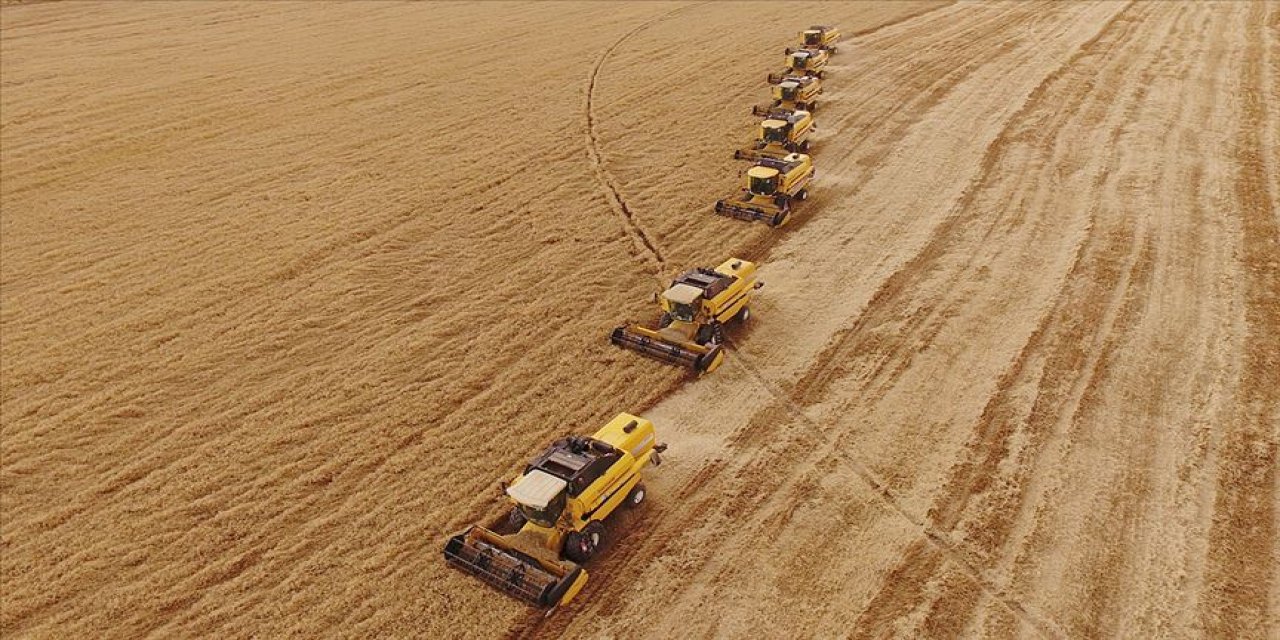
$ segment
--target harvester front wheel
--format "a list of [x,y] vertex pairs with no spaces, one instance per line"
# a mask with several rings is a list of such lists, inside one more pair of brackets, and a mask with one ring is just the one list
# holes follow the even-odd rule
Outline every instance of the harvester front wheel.
[[788,220],[790,215],[789,211],[780,211],[774,215],[770,222],[771,226],[775,227],[779,227],[785,224]]
[[517,507],[513,507],[507,517],[507,525],[511,528],[512,532],[517,532],[521,530],[527,522],[527,520],[522,511]]
[[636,507],[643,503],[646,497],[646,491],[644,486],[642,483],[638,483],[631,491],[626,498],[626,505],[629,507]]
[[597,521],[588,524],[583,530],[569,533],[566,537],[564,555],[574,562],[581,564],[588,561],[599,547],[603,540],[603,526]]
[[699,327],[694,336],[694,342],[699,345],[705,345],[711,340],[712,334],[710,325],[704,325]]

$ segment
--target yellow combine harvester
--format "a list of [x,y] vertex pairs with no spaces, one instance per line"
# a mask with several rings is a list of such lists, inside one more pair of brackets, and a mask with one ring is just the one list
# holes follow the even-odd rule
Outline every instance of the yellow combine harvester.
[[[841,35],[838,29],[832,26],[814,25],[800,33],[801,48],[805,49],[826,51],[832,54],[837,52],[836,44],[839,40]],[[788,48],[786,52],[790,53],[792,49]]]
[[768,115],[772,111],[777,109],[815,111],[817,106],[817,97],[822,91],[822,81],[818,78],[806,76],[791,76],[772,86],[772,93],[773,101],[767,106],[757,105],[753,107],[753,114],[760,116]]
[[824,70],[829,60],[829,53],[824,50],[799,49],[787,51],[785,62],[786,66],[782,72],[770,74],[766,77],[769,83],[776,84],[789,77],[796,76],[803,76],[824,78]]
[[718,201],[715,206],[715,213],[749,221],[765,221],[775,227],[783,225],[789,220],[793,201],[802,201],[808,198],[808,187],[815,175],[810,155],[793,153],[778,159],[761,157],[746,173],[746,183],[740,195]]
[[735,151],[734,158],[754,160],[764,157],[781,158],[793,152],[807,153],[810,146],[810,135],[816,127],[813,117],[809,112],[801,110],[790,111],[778,109],[770,112],[760,124],[757,132],[756,139],[751,147]]
[[590,437],[576,436],[561,438],[533,460],[504,491],[514,505],[505,522],[507,534],[476,526],[447,540],[443,556],[451,564],[531,604],[548,608],[567,603],[585,586],[588,575],[582,566],[601,545],[604,533],[603,521],[621,505],[636,506],[646,498],[640,472],[651,463],[657,466],[667,445],[657,444],[652,422],[623,412]]
[[756,279],[756,263],[731,257],[714,269],[698,268],[679,275],[667,290],[657,296],[663,312],[656,328],[630,324],[615,328],[610,337],[613,343],[663,361],[688,367],[700,373],[711,372],[722,363],[723,326],[732,320],[744,322],[750,317],[750,306],[755,290],[764,285]]

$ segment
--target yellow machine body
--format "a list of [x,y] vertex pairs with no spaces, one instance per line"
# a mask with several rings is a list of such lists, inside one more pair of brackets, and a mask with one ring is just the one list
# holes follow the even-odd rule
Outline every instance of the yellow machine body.
[[610,340],[617,345],[663,361],[688,367],[700,373],[707,373],[716,369],[722,362],[723,327],[734,319],[745,320],[750,316],[750,306],[755,290],[764,285],[756,276],[756,263],[731,257],[714,269],[700,268],[684,272],[674,280],[669,288],[657,296],[662,312],[656,327],[629,324],[614,328]]
[[789,220],[794,201],[807,200],[809,186],[815,175],[811,157],[804,154],[792,153],[781,158],[759,158],[746,173],[744,187],[737,196],[718,201],[715,206],[715,213],[749,221],[764,221],[775,227],[783,225]]
[[772,112],[780,109],[789,111],[802,110],[812,112],[816,110],[817,104],[817,96],[823,92],[822,80],[818,78],[809,76],[788,76],[771,86],[772,102],[765,106],[757,105],[753,107],[753,114],[760,116],[765,116]]
[[837,52],[837,44],[841,37],[838,27],[824,25],[814,25],[799,33],[800,48],[814,50],[822,50],[833,54]]
[[805,153],[809,151],[811,134],[816,128],[813,117],[808,111],[798,110],[793,111],[777,110],[767,115],[757,128],[756,138],[750,147],[735,151],[735,158],[753,160],[765,157],[780,159],[792,153]]
[[624,503],[639,504],[644,498],[642,471],[651,464],[661,464],[659,453],[666,448],[657,442],[653,423],[641,417],[623,412],[590,437],[574,436],[559,439],[533,460],[504,490],[514,506],[507,525],[515,531],[503,534],[477,525],[450,538],[443,551],[447,562],[508,593],[537,606],[552,607],[569,603],[585,586],[588,576],[582,565],[599,546],[604,532],[603,521]]
[[829,61],[829,52],[823,49],[802,49],[787,50],[785,57],[785,67],[781,72],[769,74],[767,78],[769,83],[774,84],[781,82],[787,77],[800,76],[823,78],[825,69]]

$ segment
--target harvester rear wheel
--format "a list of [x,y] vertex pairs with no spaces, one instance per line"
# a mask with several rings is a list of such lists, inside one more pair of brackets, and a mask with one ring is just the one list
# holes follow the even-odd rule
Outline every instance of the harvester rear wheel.
[[631,490],[626,499],[626,505],[629,507],[636,507],[643,503],[646,497],[646,491],[643,483],[639,483]]
[[746,324],[749,320],[751,316],[751,312],[749,307],[744,306],[738,313],[735,317],[736,321],[741,324]]
[[796,195],[796,200],[801,201],[807,200],[809,194],[808,193],[807,189],[801,189]]

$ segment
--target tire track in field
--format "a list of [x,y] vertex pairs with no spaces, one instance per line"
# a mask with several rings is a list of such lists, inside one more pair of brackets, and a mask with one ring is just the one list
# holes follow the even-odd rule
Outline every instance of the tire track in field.
[[647,256],[646,260],[654,270],[656,279],[663,280],[667,269],[666,261],[661,250],[639,222],[624,198],[612,174],[605,168],[599,135],[596,129],[595,96],[598,78],[605,63],[616,49],[627,40],[652,26],[686,10],[707,3],[698,3],[678,7],[640,24],[624,34],[603,50],[592,67],[587,78],[584,114],[586,135],[586,147],[593,172],[612,209],[619,218],[624,230],[630,236],[638,257]]
[[[1096,289],[1085,302],[1060,297],[1054,311],[1041,318],[1034,333],[1002,377],[975,431],[980,437],[969,445],[969,458],[958,464],[949,483],[930,510],[929,518],[938,531],[951,535],[974,498],[999,485],[997,468],[1009,453],[1014,423],[1010,418],[1015,409],[1003,406],[1016,400],[1016,381],[1034,368],[1027,364],[1053,334],[1054,318],[1074,306],[1107,310],[1107,320],[1071,324],[1079,333],[1074,340],[1055,340],[1046,344],[1114,344],[1117,339],[1109,333],[1128,324],[1116,316],[1133,288],[1146,288],[1151,245],[1140,228],[1133,225],[1106,235],[1100,247],[1091,247],[1092,236],[1078,247],[1069,282],[1106,282],[1114,284]],[[895,569],[888,573],[862,619],[872,627],[900,615],[904,600],[913,601],[924,597],[923,586],[942,571],[940,558],[922,560],[920,549],[908,549]],[[1081,369],[1095,372],[1061,389],[1045,391],[1046,399],[1075,400],[1056,412],[1046,408],[1036,409],[1050,418],[1046,426],[1056,423],[1058,415],[1075,416],[1080,412],[1079,402],[1096,381],[1102,357],[1096,356],[1084,361],[1063,362],[1051,369],[1069,373]],[[1098,36],[1081,48],[1080,52],[1037,90],[1036,106],[1043,108],[1049,90],[1084,59],[1108,59],[1109,52],[1127,32],[1113,33],[1119,25],[1130,26],[1132,19],[1113,19]],[[966,625],[975,604],[961,585],[946,584],[942,595],[952,600],[938,603],[930,611],[925,625],[936,624],[935,616],[948,616],[942,627]],[[971,562],[984,562],[992,551],[992,545],[1013,523],[1002,520],[973,528],[975,548],[963,547]],[[1032,140],[1046,136],[1040,144],[1051,144],[1064,122],[1038,128]],[[1086,99],[1106,105],[1112,100],[1104,93],[1091,97],[1088,91],[1075,91],[1081,103]],[[1117,160],[1113,158],[1093,172],[1097,181],[1109,175]],[[1029,465],[1018,465],[1020,477],[1011,486],[1026,488]],[[1018,509],[995,509],[987,513],[993,518],[1016,517]],[[1112,145],[1132,115],[1128,112],[1112,133]],[[1068,115],[1080,111],[1088,104],[1058,110]],[[1069,82],[1087,81],[1092,75],[1077,73]],[[1136,106],[1145,93],[1139,89],[1130,103]],[[900,583],[904,581],[917,586],[906,593]],[[1072,349],[1060,357],[1083,356]],[[1126,86],[1123,81],[1112,86]]]
[[[1006,595],[993,581],[983,575],[982,570],[967,559],[960,547],[927,522],[911,513],[888,485],[882,480],[856,455],[839,447],[840,433],[829,433],[823,442],[823,461],[832,459],[850,469],[884,504],[889,510],[908,522],[920,532],[921,540],[934,547],[957,566],[985,593],[1019,619],[1027,623],[1046,637],[1065,637],[1053,621],[1033,611],[1016,599]],[[748,374],[758,386],[766,391],[791,415],[802,422],[815,433],[829,432],[828,427],[807,414],[802,406],[791,398],[792,394],[772,383],[761,373],[761,368],[744,354],[735,350],[735,360]]]
[[1238,636],[1273,626],[1276,603],[1268,601],[1277,572],[1269,553],[1276,535],[1276,477],[1280,446],[1276,425],[1280,422],[1280,304],[1280,228],[1274,211],[1276,194],[1270,193],[1268,158],[1262,134],[1269,126],[1274,130],[1274,93],[1269,95],[1265,66],[1268,43],[1266,3],[1252,5],[1248,46],[1254,55],[1246,55],[1240,78],[1242,110],[1237,138],[1235,195],[1240,205],[1242,236],[1242,268],[1245,285],[1245,323],[1247,327],[1243,373],[1238,394],[1238,415],[1232,428],[1224,434],[1208,558],[1206,590],[1201,616],[1209,635],[1216,637]]

